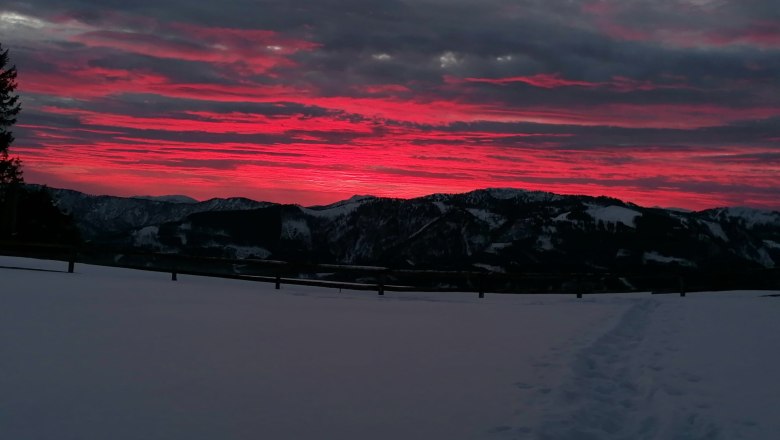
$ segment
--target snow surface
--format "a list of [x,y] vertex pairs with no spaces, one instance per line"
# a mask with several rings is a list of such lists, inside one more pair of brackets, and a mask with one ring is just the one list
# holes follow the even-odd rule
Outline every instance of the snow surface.
[[[601,221],[608,224],[615,224],[620,223],[628,227],[636,228],[636,218],[642,215],[640,212],[620,206],[615,205],[603,206],[591,204],[586,204],[587,208],[586,213],[597,222]],[[561,222],[569,222],[574,221],[569,218],[569,211],[557,215],[552,221]]]
[[571,221],[568,217],[571,212],[569,211],[567,211],[553,218],[553,221]]
[[635,219],[642,215],[640,212],[616,205],[605,206],[593,205],[588,204],[587,212],[593,219],[597,221],[601,220],[605,223],[610,223],[615,224],[620,223],[632,228],[636,227]]
[[756,260],[763,266],[767,268],[771,268],[775,267],[775,263],[771,256],[765,248],[757,248],[758,257]]
[[473,266],[474,267],[481,269],[483,269],[489,272],[501,273],[505,273],[506,272],[504,268],[500,266],[492,265],[484,263],[474,263]]
[[311,241],[311,231],[307,223],[304,219],[285,219],[282,223],[281,237],[284,239],[300,240]]
[[132,234],[134,245],[139,246],[143,246],[152,247],[157,249],[161,249],[161,246],[158,240],[159,228],[158,226],[148,226],[133,232]]
[[706,221],[702,221],[708,228],[713,236],[717,237],[727,242],[730,240],[720,224],[712,222]]
[[323,206],[305,207],[300,209],[304,212],[309,215],[328,218],[334,218],[347,215],[353,212],[360,206],[369,201],[375,200],[375,197],[371,196],[362,196],[356,195],[346,200],[329,205]]
[[428,222],[421,227],[416,231],[410,235],[408,239],[410,240],[415,238],[419,235],[426,231],[427,229],[440,220],[440,218],[434,218],[434,219]]
[[502,199],[504,200],[521,198],[527,202],[539,202],[560,200],[562,197],[556,194],[542,191],[533,191],[510,188],[487,188],[487,189],[475,191],[474,193],[479,193],[483,192],[496,199]]
[[643,255],[643,261],[648,262],[648,261],[667,264],[678,264],[682,266],[692,267],[696,265],[689,260],[677,257],[667,256],[654,251],[651,252],[645,252]]
[[450,207],[444,203],[440,201],[435,201],[434,204],[440,211],[443,214],[449,211]]
[[763,240],[763,242],[767,247],[775,249],[780,249],[780,243],[770,240]]
[[758,225],[773,224],[780,224],[780,213],[776,211],[769,211],[744,207],[733,207],[729,208],[721,208],[714,211],[718,212],[727,218],[737,219],[744,223],[747,227],[751,228]]
[[502,216],[483,209],[470,208],[466,210],[476,218],[486,223],[493,228],[497,228],[506,222],[506,218]]
[[552,241],[552,237],[548,235],[540,235],[537,239],[536,244],[537,248],[541,250],[548,251],[554,250],[554,246]]
[[[76,274],[65,274],[67,263],[0,257],[0,439],[316,439],[775,439],[780,431],[780,383],[776,376],[780,368],[780,297],[766,297],[770,292],[690,293],[686,296],[637,294],[591,295],[579,300],[569,295],[490,295],[480,300],[475,293],[454,294],[353,292],[288,286],[277,292],[271,284],[182,276],[174,283],[164,274],[76,264]],[[7,267],[49,269],[56,271],[12,269]]]
[[198,203],[198,200],[188,196],[184,195],[164,195],[162,196],[131,196],[130,198],[164,202],[173,203],[178,203],[193,204]]
[[227,246],[221,246],[222,248],[230,251],[234,256],[234,258],[240,259],[244,259],[249,257],[253,257],[261,259],[265,259],[269,258],[272,254],[270,251],[264,248],[255,246],[246,246],[231,245]]
[[513,243],[505,242],[494,242],[496,243],[492,243],[486,248],[485,252],[490,253],[498,253],[498,251],[505,249],[511,246],[512,244]]

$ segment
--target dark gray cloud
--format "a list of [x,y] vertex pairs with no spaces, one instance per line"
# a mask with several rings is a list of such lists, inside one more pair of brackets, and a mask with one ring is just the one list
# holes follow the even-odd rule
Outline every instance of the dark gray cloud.
[[[446,162],[477,165],[473,151],[506,166],[533,161],[510,153],[515,149],[557,154],[563,151],[600,154],[595,165],[638,166],[643,153],[682,153],[704,157],[712,166],[699,174],[720,172],[719,164],[745,166],[726,179],[739,179],[776,165],[780,142],[780,13],[776,0],[382,0],[238,0],[216,4],[202,0],[151,1],[11,0],[0,6],[0,41],[10,48],[18,68],[26,107],[17,130],[17,144],[31,152],[51,147],[102,145],[113,153],[135,153],[154,144],[191,143],[190,152],[217,155],[214,159],[188,157],[154,162],[173,167],[208,168],[211,159],[215,171],[234,170],[237,159],[216,157],[230,149],[230,155],[274,154],[262,148],[277,147],[276,154],[310,158],[315,145],[325,152],[357,147],[379,149],[388,144],[404,152],[405,166],[363,166],[378,174],[436,179],[472,179],[478,171],[458,173],[416,168],[414,163]],[[684,185],[687,191],[732,192],[741,186],[714,179],[708,183]],[[660,175],[656,180],[631,179],[627,186],[648,188],[674,180]],[[181,128],[151,125],[152,119],[179,121]],[[586,184],[581,176],[560,176],[559,183]],[[266,131],[248,129],[253,117],[270,128]],[[603,186],[617,185],[620,180],[603,178]],[[208,124],[222,120],[227,128],[217,129]],[[511,171],[504,178],[519,181]],[[258,167],[276,162],[259,160]],[[449,156],[431,150],[442,147]]]

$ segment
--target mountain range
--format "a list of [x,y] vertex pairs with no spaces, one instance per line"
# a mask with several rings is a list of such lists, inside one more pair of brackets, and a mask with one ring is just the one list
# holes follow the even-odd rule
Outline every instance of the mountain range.
[[643,207],[606,197],[573,196],[513,189],[484,189],[461,194],[437,194],[411,199],[400,199],[358,196],[331,205],[306,207],[233,198],[197,201],[184,197],[132,197],[94,196],[75,191],[49,188],[57,207],[72,216],[87,243],[167,253],[242,259],[246,258],[423,269],[477,269],[491,272],[550,271],[626,271],[647,268],[730,270],[737,268],[774,268],[780,261],[780,212],[743,208],[720,208],[695,212]]

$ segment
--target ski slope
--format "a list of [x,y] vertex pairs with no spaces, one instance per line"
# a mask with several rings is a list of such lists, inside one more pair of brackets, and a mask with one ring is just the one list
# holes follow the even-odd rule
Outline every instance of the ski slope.
[[272,284],[183,276],[174,283],[167,274],[78,265],[74,274],[63,273],[67,263],[0,257],[0,428],[0,439],[11,439],[383,439],[775,439],[780,431],[777,409],[780,404],[780,297],[764,296],[778,292],[693,293],[687,296],[636,294],[587,296],[579,300],[572,295],[491,295],[479,300],[476,294],[389,293],[351,292],[296,286],[274,290]]

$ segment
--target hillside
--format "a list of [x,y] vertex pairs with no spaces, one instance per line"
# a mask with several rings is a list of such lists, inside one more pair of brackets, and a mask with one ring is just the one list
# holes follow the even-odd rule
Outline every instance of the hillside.
[[604,197],[569,196],[509,189],[486,189],[463,194],[439,194],[408,200],[363,196],[324,206],[306,207],[259,202],[243,199],[215,199],[195,204],[103,196],[91,196],[73,191],[52,189],[52,193],[59,207],[73,216],[83,233],[92,243],[170,253],[233,258],[253,258],[328,263],[381,265],[398,268],[479,268],[490,271],[632,270],[649,267],[716,270],[721,269],[773,268],[780,262],[780,213],[742,208],[726,208],[695,212],[647,208]]

